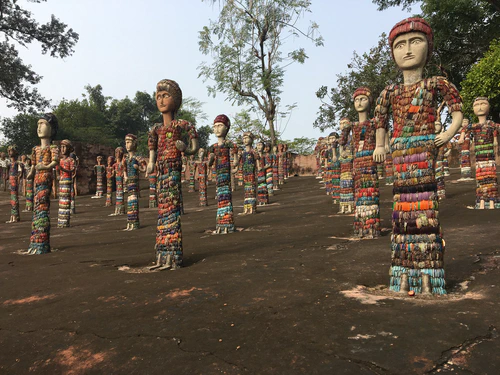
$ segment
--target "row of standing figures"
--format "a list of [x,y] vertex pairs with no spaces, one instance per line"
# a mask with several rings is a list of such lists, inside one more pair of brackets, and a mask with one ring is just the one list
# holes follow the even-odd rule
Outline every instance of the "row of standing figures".
[[[161,233],[160,241],[157,245],[157,263],[149,269],[177,269],[182,263],[180,220],[182,208],[181,176],[182,166],[181,149],[188,153],[186,147],[180,139],[176,140],[175,151],[178,168],[171,181],[166,181],[163,173],[165,162],[154,155],[147,165],[136,156],[137,137],[129,133],[125,138],[125,151],[121,146],[115,150],[115,157],[108,157],[108,167],[103,167],[101,155],[94,169],[97,175],[97,197],[103,196],[103,173],[107,175],[107,205],[112,206],[112,184],[116,184],[116,203],[114,215],[124,214],[124,190],[127,194],[127,230],[139,229],[139,209],[138,205],[139,183],[139,172],[146,172],[150,181],[150,202],[151,206],[157,205],[159,212],[157,232]],[[254,136],[246,132],[243,138],[245,149],[240,154],[234,143],[224,140],[231,123],[226,115],[217,116],[214,126],[219,141],[207,150],[209,157],[205,158],[205,150],[199,149],[198,160],[191,159],[190,186],[197,170],[201,205],[207,205],[206,191],[209,168],[214,167],[218,205],[215,234],[234,232],[234,223],[231,192],[231,175],[237,175],[241,171],[245,193],[243,214],[257,213],[257,205],[269,204],[269,198],[288,177],[289,165],[287,146],[283,144],[278,146],[273,154],[269,145],[259,141],[256,152],[252,147]],[[42,254],[50,252],[50,202],[51,192],[57,178],[59,203],[58,227],[70,227],[71,204],[75,196],[75,180],[78,163],[71,141],[62,139],[59,147],[51,143],[58,130],[57,118],[50,112],[39,118],[37,130],[42,145],[33,147],[31,158],[27,158],[26,165],[17,161],[17,148],[13,145],[9,146],[8,151],[11,160],[9,164],[12,213],[17,210],[16,219],[8,222],[19,222],[19,189],[22,179],[26,181],[25,193],[28,202],[33,191],[32,218],[32,230],[27,254]],[[174,242],[175,249],[165,253],[158,249],[167,242]],[[150,134],[149,145],[157,141],[158,129],[153,128],[154,135]],[[170,123],[187,128],[190,124],[182,120],[175,120]],[[172,219],[180,227],[174,228],[168,223]],[[191,129],[191,138],[196,137],[195,129]],[[172,138],[172,134],[165,134],[168,139]],[[176,84],[173,80],[168,84]]]
[[[286,144],[275,145],[272,153],[270,143],[258,142],[254,151],[253,147],[253,135],[249,133],[243,137],[244,150],[233,144],[230,150],[230,179],[229,190],[234,193],[236,186],[244,186],[244,210],[241,215],[257,213],[257,206],[269,205],[269,197],[274,195],[289,177],[289,155]],[[131,143],[126,156],[122,147],[115,148],[115,156],[107,157],[107,165],[103,165],[104,156],[98,156],[94,171],[96,175],[96,193],[92,198],[106,198],[105,203],[106,208],[113,206],[113,191],[115,191],[115,211],[108,216],[125,215],[124,198],[124,193],[128,193],[127,202],[127,230],[134,230],[140,228],[138,200],[140,193],[138,186],[138,175],[136,171],[145,173],[145,177],[149,183],[148,208],[158,208],[158,163],[148,174],[146,170],[147,160],[135,157],[135,136],[128,134],[126,140],[131,139]],[[207,150],[199,148],[197,156],[182,157],[181,183],[188,182],[188,193],[199,192],[199,206],[208,206],[207,189],[209,182],[218,182],[221,186],[221,171],[217,171],[218,166],[215,162],[215,155],[211,153],[207,155]],[[216,232],[230,233],[234,231],[234,223],[232,211],[227,208],[230,203],[226,200],[219,203],[221,210],[218,215]],[[215,200],[225,193],[220,188],[216,193]],[[182,190],[180,191],[181,213],[183,212]],[[196,181],[198,186],[196,190]]]

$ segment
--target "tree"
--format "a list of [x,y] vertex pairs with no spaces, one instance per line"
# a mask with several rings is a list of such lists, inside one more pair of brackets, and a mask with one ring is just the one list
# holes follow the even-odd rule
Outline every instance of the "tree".
[[482,59],[475,65],[471,69],[467,75],[466,79],[462,83],[462,89],[461,93],[464,103],[464,111],[465,115],[470,117],[474,116],[472,106],[474,99],[480,96],[484,96],[489,98],[491,110],[490,114],[495,122],[500,122],[500,44],[500,40],[496,40],[491,43],[489,51],[487,51]]
[[211,126],[209,125],[205,125],[197,128],[198,140],[200,148],[204,148],[205,150],[210,146],[209,143],[209,138],[212,133],[213,135],[213,130]]
[[[252,118],[251,113],[247,110],[242,110],[234,115],[231,125],[231,129],[228,135],[228,139],[242,146],[243,133],[247,132],[251,132],[254,136],[255,141],[263,141],[268,142],[271,136],[269,129],[267,129],[264,123],[258,119]],[[276,137],[279,138],[279,134],[276,134]]]
[[[352,99],[352,95],[357,88],[363,86],[370,88],[375,101],[379,93],[389,84],[397,82],[400,74],[391,57],[390,49],[387,43],[387,36],[383,33],[380,37],[377,46],[370,49],[370,51],[361,55],[355,52],[351,61],[348,65],[349,71],[345,73],[337,75],[337,85],[329,89],[327,86],[323,86],[315,93],[322,102],[318,112],[318,116],[313,125],[323,131],[329,128],[337,129],[339,120],[344,117],[348,117],[353,120],[357,118],[357,113],[354,108]],[[372,112],[375,106],[373,102]]]
[[[420,16],[428,21],[434,31],[434,48],[435,52],[431,63],[445,71],[451,81],[461,89],[460,85],[469,70],[487,51],[492,40],[500,38],[500,0],[422,0]],[[421,2],[414,0],[373,0],[379,7],[380,11],[392,6],[403,6],[403,9],[411,10],[411,6]]]
[[[311,0],[220,0],[221,8],[219,18],[203,28],[199,35],[199,44],[202,54],[213,56],[213,64],[203,62],[199,67],[201,78],[214,80],[214,84],[208,87],[209,94],[215,96],[217,92],[225,94],[228,100],[239,105],[248,105],[254,111],[260,112],[264,115],[270,134],[272,144],[276,142],[275,119],[286,69],[293,62],[304,63],[307,58],[304,48],[285,51],[285,39],[290,36],[297,37],[301,35],[312,41],[318,46],[323,45],[323,38],[317,35],[318,25],[313,22],[305,32],[298,27],[298,22],[310,9]],[[204,0],[214,4],[217,0]]]
[[27,154],[31,155],[31,151],[34,146],[40,142],[37,135],[37,124],[39,116],[32,114],[22,113],[10,118],[2,118],[1,130],[7,140],[7,145],[16,144],[18,148],[18,152],[21,154]]
[[301,155],[309,155],[313,153],[316,144],[318,140],[314,138],[300,137],[299,138],[295,138],[291,141],[282,142],[288,144],[288,151]]
[[[32,13],[22,8],[17,0],[0,0],[0,73],[0,96],[6,99],[9,106],[21,111],[47,108],[49,103],[37,90],[34,86],[42,79],[29,65],[23,62],[18,53],[18,46],[26,47],[33,42],[41,43],[42,54],[49,54],[53,57],[65,58],[74,52],[73,48],[78,40],[78,34],[61,22],[53,14],[50,21],[44,24],[39,24],[33,17]],[[31,2],[39,3],[47,0],[31,0]]]

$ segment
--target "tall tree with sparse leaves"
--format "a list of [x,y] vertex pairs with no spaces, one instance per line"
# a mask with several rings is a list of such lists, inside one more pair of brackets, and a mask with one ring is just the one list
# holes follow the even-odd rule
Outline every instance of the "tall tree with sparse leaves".
[[[31,65],[25,63],[19,56],[18,50],[19,46],[28,48],[31,43],[38,42],[41,46],[41,54],[49,54],[53,57],[65,58],[72,55],[74,47],[78,40],[78,34],[62,22],[52,15],[49,22],[42,24],[38,23],[31,12],[21,7],[19,0],[0,0],[0,97],[7,99],[7,105],[21,111],[26,111],[45,108],[50,104],[38,91],[35,86],[43,78],[32,69]],[[47,0],[28,0],[34,3],[40,3]]]
[[[348,117],[352,120],[357,119],[357,112],[355,111],[352,99],[352,95],[357,88],[363,86],[367,87],[371,90],[375,101],[380,92],[389,84],[397,82],[400,76],[400,72],[395,65],[391,57],[390,49],[387,42],[387,36],[383,33],[380,37],[377,46],[370,49],[370,51],[361,55],[355,52],[351,61],[348,65],[348,71],[337,75],[337,80],[336,85],[330,88],[326,86],[320,87],[316,94],[322,103],[318,111],[318,116],[313,125],[323,131],[327,129],[338,129],[339,120],[344,117]],[[372,112],[375,106],[372,104]]]
[[202,0],[212,4],[219,2],[221,10],[218,19],[205,26],[199,34],[199,46],[202,53],[213,57],[213,63],[204,62],[199,67],[201,78],[213,80],[213,85],[208,86],[209,94],[223,93],[232,104],[247,105],[253,110],[263,114],[269,130],[272,144],[276,142],[275,121],[287,65],[295,62],[304,63],[307,58],[304,48],[286,50],[284,39],[290,36],[297,37],[302,36],[311,41],[317,46],[323,45],[323,39],[318,34],[318,25],[312,21],[307,31],[298,27],[299,22],[310,10],[311,0]]

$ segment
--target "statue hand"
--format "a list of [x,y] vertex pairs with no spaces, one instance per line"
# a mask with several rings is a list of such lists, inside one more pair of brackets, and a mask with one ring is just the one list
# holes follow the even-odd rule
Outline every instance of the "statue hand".
[[443,132],[439,134],[435,137],[434,144],[438,147],[440,147],[445,144],[448,143],[453,136],[453,134],[451,135],[447,133],[449,132]]
[[385,146],[377,146],[374,151],[373,155],[373,159],[374,161],[379,163],[384,162],[386,157],[386,153]]
[[390,153],[390,149],[389,145],[386,145],[385,148],[385,152],[386,154]]
[[151,174],[154,168],[154,163],[150,162],[147,165],[146,173],[147,172],[149,174]]
[[185,143],[183,141],[179,140],[177,140],[176,143],[176,147],[179,151],[183,152],[185,151],[187,147]]

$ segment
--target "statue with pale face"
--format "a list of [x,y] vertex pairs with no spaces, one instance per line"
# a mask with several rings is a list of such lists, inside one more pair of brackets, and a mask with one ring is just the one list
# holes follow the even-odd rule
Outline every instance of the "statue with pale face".
[[[434,166],[439,147],[449,142],[462,125],[462,101],[456,87],[444,77],[423,77],[424,68],[432,53],[434,40],[432,29],[424,19],[413,17],[397,23],[392,29],[389,35],[389,43],[394,61],[403,74],[403,83],[387,86],[378,97],[375,110],[376,146],[373,156],[375,161],[380,162],[384,161],[386,152],[385,140],[389,122],[389,113],[392,108],[393,120],[393,129],[391,137],[394,176],[393,189],[393,205],[391,247],[390,290],[406,293],[445,294],[444,252],[445,246],[440,224],[437,188]],[[435,123],[437,118],[438,92],[444,100],[453,121],[447,130],[436,134]]]

